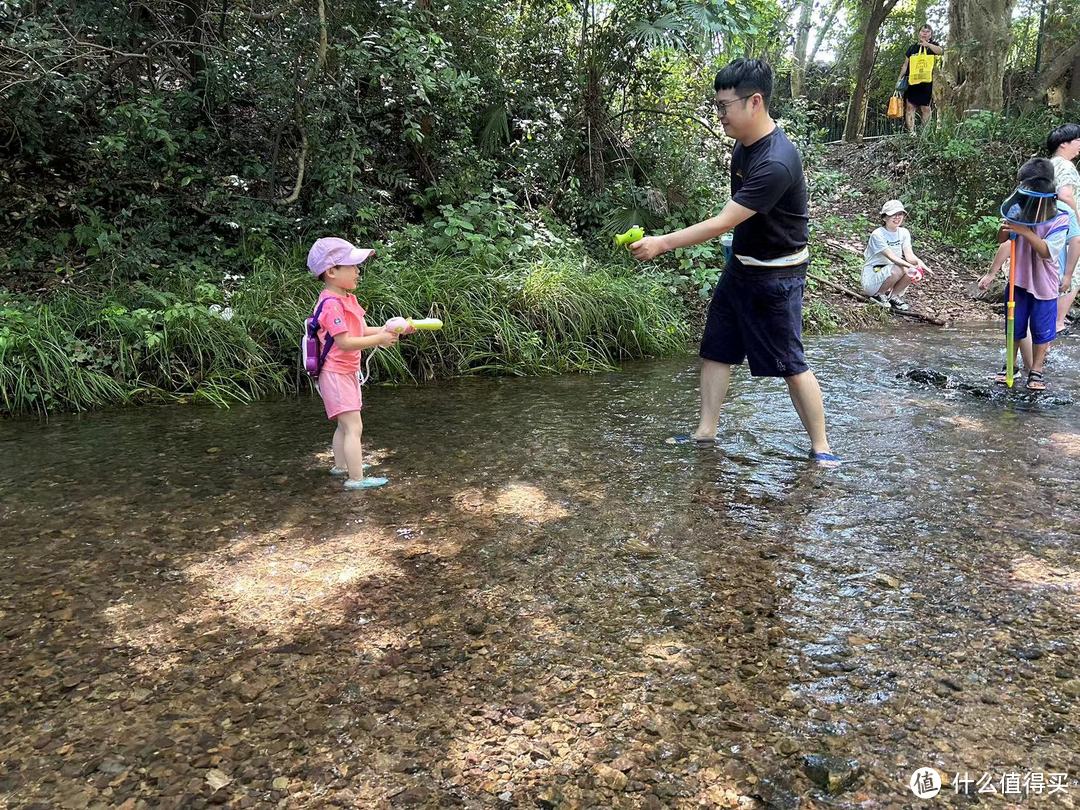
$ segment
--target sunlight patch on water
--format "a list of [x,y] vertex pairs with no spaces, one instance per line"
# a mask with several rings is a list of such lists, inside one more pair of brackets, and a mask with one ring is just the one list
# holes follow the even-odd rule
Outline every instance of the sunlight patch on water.
[[569,516],[571,512],[547,496],[542,489],[534,485],[521,483],[511,483],[492,493],[476,488],[469,488],[458,493],[452,501],[460,510],[487,516],[498,515],[516,517],[531,523],[543,524]]

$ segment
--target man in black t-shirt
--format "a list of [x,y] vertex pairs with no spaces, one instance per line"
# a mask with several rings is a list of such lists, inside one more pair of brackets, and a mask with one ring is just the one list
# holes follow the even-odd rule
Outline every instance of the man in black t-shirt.
[[700,423],[696,431],[684,438],[699,444],[715,444],[720,411],[728,387],[732,366],[747,360],[752,376],[784,377],[797,412],[811,440],[810,459],[822,464],[838,463],[828,444],[820,386],[805,360],[801,338],[803,290],[809,257],[807,195],[800,154],[768,114],[774,78],[767,62],[755,59],[736,59],[716,75],[714,103],[726,133],[737,141],[731,161],[731,199],[717,216],[670,234],[644,238],[630,246],[636,259],[647,261],[669,250],[705,242],[733,230],[732,256],[718,283],[709,307],[700,353],[702,358]]

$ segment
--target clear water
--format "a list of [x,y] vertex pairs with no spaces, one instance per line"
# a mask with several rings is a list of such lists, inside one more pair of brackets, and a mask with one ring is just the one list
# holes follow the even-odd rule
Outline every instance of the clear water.
[[[1077,797],[1080,598],[1080,409],[1016,396],[993,400],[916,385],[897,375],[912,367],[933,367],[981,387],[1000,362],[999,332],[914,329],[815,340],[809,352],[825,393],[830,439],[846,463],[832,471],[806,464],[806,439],[781,382],[736,376],[723,416],[719,449],[699,450],[663,441],[695,424],[697,364],[693,358],[631,365],[618,373],[539,379],[464,380],[418,388],[371,388],[365,392],[365,446],[392,485],[376,492],[346,493],[327,474],[329,429],[316,399],[270,402],[224,411],[193,408],[146,409],[0,424],[0,636],[7,651],[0,661],[0,800],[46,806],[114,806],[135,797],[155,806],[223,801],[257,806],[289,797],[289,806],[372,806],[386,802],[457,806],[535,805],[712,806],[739,801],[789,807],[801,796],[843,808],[909,801],[908,776],[923,764],[951,773],[1065,772]],[[828,796],[805,775],[803,755],[854,758],[861,770],[853,785]],[[1054,352],[1047,377],[1056,394],[1080,402],[1080,340],[1064,340]],[[214,768],[232,780],[218,789],[206,777]],[[605,762],[628,777],[613,785]]]

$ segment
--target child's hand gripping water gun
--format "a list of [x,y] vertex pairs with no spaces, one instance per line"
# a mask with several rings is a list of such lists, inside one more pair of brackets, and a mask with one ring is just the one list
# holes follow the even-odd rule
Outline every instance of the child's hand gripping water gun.
[[411,318],[393,317],[387,321],[384,327],[385,331],[401,335],[411,334],[417,331],[436,331],[442,328],[443,324],[441,320],[434,318],[415,319]]

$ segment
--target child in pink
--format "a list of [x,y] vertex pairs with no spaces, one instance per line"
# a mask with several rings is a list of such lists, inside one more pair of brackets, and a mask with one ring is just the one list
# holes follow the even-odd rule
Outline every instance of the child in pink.
[[308,270],[325,284],[318,301],[322,306],[318,319],[319,346],[325,346],[329,339],[332,343],[320,370],[317,387],[325,406],[327,417],[338,422],[333,437],[334,466],[330,474],[346,477],[344,488],[352,490],[378,487],[387,484],[387,478],[364,477],[362,459],[362,402],[360,382],[361,354],[362,349],[393,345],[399,337],[381,327],[367,326],[364,319],[365,312],[351,292],[357,285],[361,265],[375,254],[373,250],[357,248],[344,239],[330,237],[317,240],[310,249],[307,259]]

